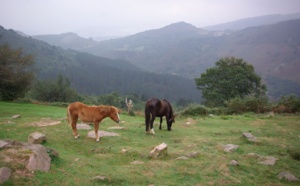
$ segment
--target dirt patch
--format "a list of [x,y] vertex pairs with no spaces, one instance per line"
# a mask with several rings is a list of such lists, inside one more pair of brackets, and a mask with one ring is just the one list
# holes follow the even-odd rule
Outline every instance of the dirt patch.
[[36,122],[30,123],[31,126],[40,126],[40,127],[44,126],[48,126],[57,125],[61,123],[62,122],[57,120],[53,120],[50,118],[42,118],[40,121]]
[[196,124],[196,120],[195,120],[191,118],[187,118],[185,122],[182,124],[185,126],[190,126]]
[[266,121],[259,119],[256,120],[249,125],[256,126],[260,126],[266,124]]

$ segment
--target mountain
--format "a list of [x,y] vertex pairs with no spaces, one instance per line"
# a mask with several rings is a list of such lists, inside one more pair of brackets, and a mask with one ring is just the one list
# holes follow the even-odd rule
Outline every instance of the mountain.
[[177,101],[181,99],[190,100],[196,102],[200,102],[200,95],[193,80],[173,75],[157,74],[144,71],[132,64],[126,61],[118,59],[110,59],[68,49],[68,51],[59,47],[53,46],[45,42],[29,37],[22,36],[13,30],[7,30],[0,26],[0,44],[7,44],[12,48],[22,48],[25,54],[33,54],[35,58],[35,67],[38,79],[43,79],[56,78],[60,73],[71,81],[71,86],[81,93],[89,95],[96,94],[94,95],[108,94],[115,92],[122,94],[135,94],[145,98],[153,96],[169,99],[171,101]]
[[[111,58],[127,60],[145,70],[158,73],[163,73],[176,74],[185,77],[193,78],[197,77],[208,68],[213,67],[215,62],[224,57],[232,56],[242,58],[249,63],[254,65],[255,69],[263,78],[269,89],[269,95],[275,98],[292,93],[300,95],[300,73],[298,72],[300,68],[300,19],[281,22],[276,24],[252,27],[233,32],[224,32],[222,33],[206,31],[185,23],[179,23],[170,25],[156,30],[152,30],[136,34],[128,37],[101,42],[97,45],[91,48],[87,48],[80,50],[82,51]],[[279,89],[283,89],[280,91],[274,91]],[[271,81],[275,79],[278,81]]]
[[242,19],[226,23],[205,27],[202,29],[209,30],[240,30],[249,27],[260,26],[265,25],[269,25],[285,21],[290,20],[296,19],[300,19],[300,13],[295,13],[297,14],[288,14],[284,15],[280,14],[267,15],[256,17]]
[[296,19],[273,24],[251,27],[235,31],[211,31],[198,28],[188,23],[182,22],[171,24],[159,29],[145,31],[131,36],[99,42],[95,46],[81,48],[76,50],[113,59],[122,59],[128,61],[146,71],[164,74],[173,74],[192,79],[198,77],[208,68],[215,66],[215,62],[224,57],[232,56],[242,58],[249,63],[254,65],[256,71],[263,77],[263,81],[267,84],[269,96],[275,98],[292,93],[300,95],[300,73],[298,73],[300,66],[300,34],[300,19]]
[[95,46],[99,42],[92,40],[94,39],[86,39],[81,37],[74,33],[63,33],[65,34],[53,35],[40,35],[32,36],[33,38],[44,41],[52,45],[56,46],[60,46],[66,49],[72,49],[76,50],[80,49],[87,48]]

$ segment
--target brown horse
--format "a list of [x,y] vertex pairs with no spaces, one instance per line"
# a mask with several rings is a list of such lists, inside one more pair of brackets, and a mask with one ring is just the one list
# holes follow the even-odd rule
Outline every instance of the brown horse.
[[100,141],[99,140],[98,132],[99,124],[104,118],[109,117],[118,124],[120,120],[119,115],[119,111],[116,107],[110,106],[100,105],[102,106],[88,106],[80,102],[74,102],[69,105],[67,109],[67,118],[69,125],[71,121],[71,123],[74,136],[76,140],[79,136],[77,130],[76,123],[77,125],[78,117],[82,122],[89,123],[94,123],[94,128],[96,139],[96,141]]
[[[145,107],[145,119],[146,129],[146,133],[150,133],[155,134],[153,127],[153,123],[155,119],[155,117],[160,117],[160,124],[159,128],[161,131],[161,126],[163,119],[162,119],[164,115],[166,118],[168,132],[169,131],[171,130],[172,123],[175,122],[175,116],[173,113],[173,111],[170,103],[166,100],[165,99],[161,100],[160,100],[156,98],[151,98],[146,102]],[[149,131],[149,124],[150,126],[151,131]]]

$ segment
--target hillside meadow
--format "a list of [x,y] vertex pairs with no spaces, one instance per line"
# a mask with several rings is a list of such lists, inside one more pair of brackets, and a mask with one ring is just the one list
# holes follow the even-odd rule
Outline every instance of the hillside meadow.
[[[286,185],[299,185],[299,180],[295,182],[289,182],[276,176],[282,172],[289,172],[300,179],[300,115],[276,115],[269,118],[265,113],[260,115],[249,113],[241,115],[202,117],[177,117],[171,132],[166,131],[166,122],[163,123],[163,130],[158,130],[159,119],[155,119],[155,135],[145,134],[144,116],[128,116],[125,111],[120,115],[122,124],[116,124],[108,118],[104,119],[100,125],[100,130],[115,132],[121,136],[109,137],[103,137],[99,142],[87,137],[87,130],[79,130],[80,138],[75,140],[72,135],[71,128],[64,119],[66,115],[66,108],[41,105],[0,102],[0,140],[7,139],[26,142],[29,134],[36,131],[46,134],[48,140],[43,145],[59,152],[59,157],[53,159],[49,173],[37,171],[25,175],[19,174],[25,166],[13,166],[9,163],[3,161],[0,149],[0,167],[7,166],[12,166],[13,171],[10,180],[2,185],[156,185]],[[168,155],[151,160],[149,153],[153,148],[163,142],[168,145]],[[266,165],[258,164],[261,160],[256,156],[248,155],[254,153],[264,156],[272,156],[278,159],[274,165]],[[39,126],[33,124],[43,118],[62,121],[61,125]],[[259,139],[258,143],[249,142],[241,136],[243,132],[250,132]],[[222,145],[233,144],[240,146],[234,152],[225,152]],[[123,126],[125,130],[112,130],[107,128],[115,126]],[[233,159],[239,163],[235,166],[229,164]],[[10,119],[17,114],[22,116],[16,119]],[[136,161],[139,164],[131,164]]]

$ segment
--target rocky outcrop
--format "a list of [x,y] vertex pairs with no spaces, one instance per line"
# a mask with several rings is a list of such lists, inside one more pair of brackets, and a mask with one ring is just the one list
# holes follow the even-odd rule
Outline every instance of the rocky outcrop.
[[36,144],[21,142],[10,140],[0,140],[0,150],[1,148],[0,154],[4,161],[8,164],[14,165],[17,164],[27,165],[25,166],[28,171],[34,171],[36,170],[48,172],[50,168],[51,160],[51,159],[48,153],[52,149],[48,149],[40,144]]

